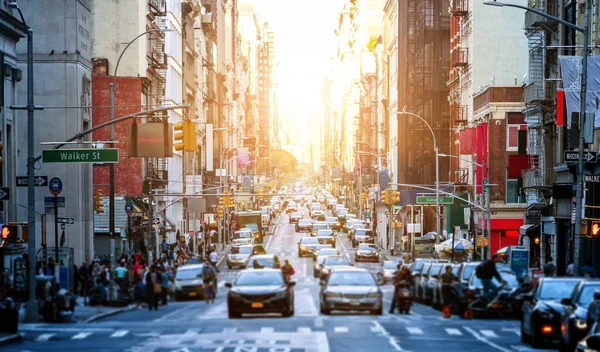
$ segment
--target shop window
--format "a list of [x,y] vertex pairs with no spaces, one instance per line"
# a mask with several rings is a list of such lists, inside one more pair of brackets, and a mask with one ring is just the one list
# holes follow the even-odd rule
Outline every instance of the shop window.
[[524,194],[522,194],[521,190],[522,186],[519,179],[508,179],[506,182],[506,203],[525,203],[525,198]]

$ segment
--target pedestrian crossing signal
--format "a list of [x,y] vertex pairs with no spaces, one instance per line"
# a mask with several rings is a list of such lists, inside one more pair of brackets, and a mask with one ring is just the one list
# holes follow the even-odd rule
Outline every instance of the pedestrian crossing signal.
[[591,225],[591,236],[594,237],[598,237],[598,236],[600,233],[600,222],[598,221],[593,221]]
[[4,224],[1,228],[1,232],[2,240],[7,241],[17,241],[18,239],[18,231],[17,226]]

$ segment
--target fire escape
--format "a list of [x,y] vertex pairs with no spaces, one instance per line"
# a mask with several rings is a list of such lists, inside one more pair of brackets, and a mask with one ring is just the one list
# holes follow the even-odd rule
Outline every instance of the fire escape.
[[[468,48],[463,48],[462,42],[463,34],[461,29],[463,25],[464,19],[469,15],[469,4],[468,0],[451,0],[450,3],[450,34],[451,38],[450,43],[450,77],[446,84],[450,91],[449,95],[451,124],[452,128],[456,131],[459,127],[468,125],[468,105],[461,105],[462,99],[462,82],[461,77],[465,72],[469,65],[469,53]],[[457,185],[464,185],[468,184],[469,176],[469,168],[460,168],[460,162],[457,160],[450,160],[454,170],[454,183]],[[459,155],[460,152],[458,143],[452,143],[452,155]],[[458,134],[456,134],[454,139],[458,140]]]
[[[523,172],[523,186],[528,204],[537,203],[543,201],[543,195],[541,191],[547,185],[551,183],[549,179],[551,173],[546,174],[545,170],[543,136],[544,115],[553,112],[553,102],[559,76],[557,56],[554,52],[549,55],[547,46],[556,43],[558,38],[557,23],[531,12],[525,12],[525,33],[528,39],[529,49],[529,67],[528,76],[525,82],[524,99],[526,106],[524,112],[526,120],[528,133],[528,153],[530,157],[530,169]],[[528,6],[552,14],[555,10],[555,0],[529,0]]]
[[[145,84],[147,87],[147,98],[146,103],[150,109],[163,104],[165,97],[167,66],[167,58],[165,54],[165,34],[158,30],[166,28],[167,15],[166,0],[148,0],[147,25],[147,30],[157,30],[148,34],[147,69],[147,76]],[[167,162],[166,158],[148,158],[147,173],[147,178],[151,180],[152,187],[147,188],[151,191],[151,188],[165,188],[168,182],[168,177]],[[167,112],[161,112],[149,117],[150,121],[159,122],[166,121],[168,118]]]

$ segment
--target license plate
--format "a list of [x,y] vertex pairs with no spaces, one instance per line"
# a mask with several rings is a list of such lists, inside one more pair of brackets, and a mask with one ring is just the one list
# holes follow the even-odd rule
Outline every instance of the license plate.
[[361,305],[360,304],[360,302],[358,301],[350,301],[350,305],[357,306]]
[[263,308],[264,304],[261,302],[256,302],[252,303],[251,307],[255,309],[258,309]]
[[195,292],[190,292],[189,295],[190,297],[194,297],[198,294]]

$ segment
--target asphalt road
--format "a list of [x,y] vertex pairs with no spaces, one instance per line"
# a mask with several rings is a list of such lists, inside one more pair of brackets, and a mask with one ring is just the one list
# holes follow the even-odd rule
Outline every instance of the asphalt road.
[[[393,289],[389,284],[383,288],[386,305],[383,317],[358,314],[320,315],[318,309],[319,282],[312,275],[312,259],[297,257],[297,243],[304,234],[297,234],[285,215],[280,220],[274,234],[265,240],[267,251],[290,260],[296,271],[295,317],[283,318],[276,316],[254,316],[231,320],[227,318],[224,282],[235,279],[237,270],[229,271],[223,262],[219,279],[220,292],[214,304],[207,304],[203,301],[173,302],[157,311],[142,309],[124,313],[87,324],[22,324],[21,331],[24,335],[23,342],[1,347],[3,351],[74,351],[183,352],[187,351],[200,352],[284,352],[367,351],[498,351],[528,351],[534,350],[520,343],[518,320],[465,320],[455,317],[444,319],[439,312],[422,305],[414,305],[411,315],[391,315],[387,313]],[[353,253],[345,234],[338,235],[338,247],[353,260]],[[377,263],[357,263],[357,266],[375,270]]]

